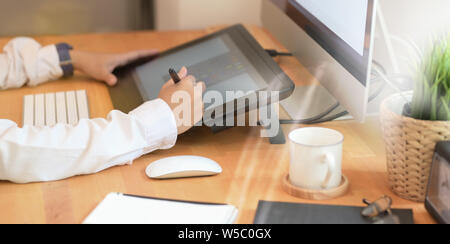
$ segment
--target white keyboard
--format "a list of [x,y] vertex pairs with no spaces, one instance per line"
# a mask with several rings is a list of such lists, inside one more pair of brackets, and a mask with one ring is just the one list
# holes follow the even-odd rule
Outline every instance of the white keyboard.
[[23,121],[23,125],[38,126],[53,126],[60,123],[74,125],[76,125],[80,119],[89,119],[89,110],[86,90],[80,90],[78,91],[72,91],[53,93],[29,95],[24,97]]

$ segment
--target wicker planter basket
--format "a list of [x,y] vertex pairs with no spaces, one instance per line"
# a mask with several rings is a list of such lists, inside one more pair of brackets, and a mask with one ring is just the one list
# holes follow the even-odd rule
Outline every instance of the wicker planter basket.
[[[437,142],[446,140],[450,140],[450,122],[430,121],[426,121],[418,120],[407,117],[401,115],[405,104],[404,99],[398,94],[392,96],[384,101],[381,107],[381,120],[386,147],[387,159],[387,167],[390,186],[393,192],[405,199],[421,202],[425,201],[427,187],[430,170],[435,148]],[[411,98],[413,93],[405,93],[407,98]]]

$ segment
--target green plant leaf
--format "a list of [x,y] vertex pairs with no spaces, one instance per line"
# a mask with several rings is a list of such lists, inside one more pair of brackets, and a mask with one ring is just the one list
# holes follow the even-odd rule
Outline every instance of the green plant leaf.
[[431,95],[430,103],[431,107],[430,112],[430,120],[434,121],[437,120],[438,116],[438,101],[439,103],[438,96],[438,88],[436,85],[438,84],[434,84],[432,88],[430,93]]
[[441,109],[439,113],[439,120],[446,121],[450,121],[450,106],[447,100],[443,97],[441,99],[442,104]]
[[440,38],[435,40],[431,49],[425,54],[421,53],[415,44],[411,46],[415,49],[417,55],[422,57],[421,61],[417,62],[415,66],[416,74],[413,99],[411,103],[411,108],[412,116],[417,119],[428,120],[450,120],[450,113],[449,109],[450,103],[450,36],[447,38]]

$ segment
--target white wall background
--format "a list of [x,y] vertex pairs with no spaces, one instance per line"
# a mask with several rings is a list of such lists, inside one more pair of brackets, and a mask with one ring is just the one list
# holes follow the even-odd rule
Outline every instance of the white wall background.
[[445,32],[450,32],[450,0],[380,0],[380,5],[384,13],[388,27],[394,34],[403,38],[411,38],[418,41],[423,41],[429,38],[433,34],[441,34]]
[[[214,25],[226,24],[243,23],[261,25],[261,1],[270,1],[268,0],[156,0],[156,29],[161,30],[186,29],[199,29]],[[450,0],[379,0],[385,16],[388,26],[393,33],[404,38],[410,38],[422,42],[429,37],[431,33],[443,33],[445,30],[450,32]]]
[[0,0],[0,36],[5,36],[55,34],[84,33],[91,32],[105,32],[135,30],[141,27],[141,18],[140,14],[141,9],[140,0],[54,0]]
[[[383,12],[390,34],[403,40],[410,42],[414,42],[417,46],[423,50],[429,47],[433,39],[443,35],[450,34],[450,0],[380,0],[380,6]],[[393,40],[394,51],[400,66],[400,72],[408,75],[411,71],[410,67],[413,63],[411,50],[400,42]],[[374,58],[382,63],[391,72],[393,72],[390,61],[387,57],[386,49],[380,37],[380,30],[378,27],[376,35]]]
[[156,29],[161,30],[188,29],[199,29],[214,25],[242,23],[261,25],[260,15],[261,9],[261,0],[155,0],[156,20]]
[[[156,0],[156,29],[161,30],[194,29],[199,29],[215,25],[241,23],[262,25],[261,16],[261,11],[262,1],[271,1],[269,0]],[[386,22],[391,34],[416,42],[420,46],[424,46],[430,40],[433,35],[441,35],[446,32],[450,33],[450,0],[378,0],[385,16]],[[375,59],[389,66],[389,59],[386,59],[385,49],[378,27],[376,35]],[[403,59],[409,55],[404,47],[397,42],[393,43],[401,64]]]

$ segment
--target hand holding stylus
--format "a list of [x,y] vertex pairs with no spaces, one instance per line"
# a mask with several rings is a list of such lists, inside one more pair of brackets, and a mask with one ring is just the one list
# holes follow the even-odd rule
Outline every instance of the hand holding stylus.
[[[202,120],[204,107],[203,100],[203,94],[206,90],[206,86],[204,82],[196,82],[196,78],[188,73],[187,69],[184,67],[173,77],[173,72],[170,71],[172,79],[163,86],[159,96],[159,98],[165,101],[170,107],[174,113],[178,129],[178,134],[182,134],[190,129],[197,123]],[[190,102],[185,101],[185,99],[179,99],[187,97],[184,94],[189,94]],[[185,112],[189,112],[187,117]],[[183,117],[179,118],[181,113]]]

